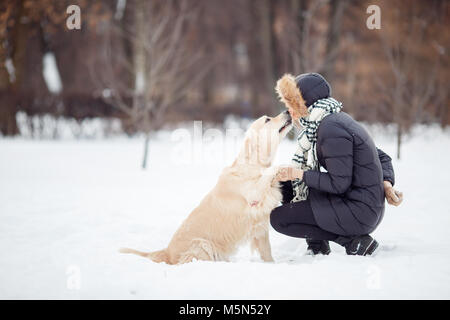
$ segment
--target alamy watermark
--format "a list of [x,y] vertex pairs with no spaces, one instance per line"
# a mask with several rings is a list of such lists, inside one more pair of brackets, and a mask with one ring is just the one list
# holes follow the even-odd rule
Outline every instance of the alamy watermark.
[[224,129],[214,128],[210,128],[203,130],[203,125],[202,121],[194,121],[191,129],[185,128],[180,128],[173,130],[170,136],[169,161],[174,165],[229,165],[239,158],[240,161],[245,161],[249,163],[260,162],[264,162],[266,157],[274,154],[282,138],[281,134],[278,127],[270,129],[260,130],[255,130],[251,128],[246,131],[240,128],[230,128]]
[[366,25],[369,30],[380,29],[381,29],[381,10],[379,6],[377,5],[371,5],[367,7],[366,12],[366,13],[371,15],[366,19]]
[[77,5],[69,5],[66,10],[66,13],[70,15],[66,18],[66,27],[70,30],[80,30],[81,28],[81,10],[79,6]]
[[376,265],[370,265],[366,271],[368,276],[366,281],[366,285],[368,289],[373,290],[377,290],[381,289],[381,272],[382,274],[380,267]]
[[[81,8],[77,5],[69,5],[66,10],[66,13],[69,15],[66,20],[66,26],[68,30],[81,30]],[[366,19],[366,25],[369,30],[381,29],[381,8],[377,5],[369,5],[366,10],[366,13],[371,15]]]
[[170,162],[176,165],[199,164],[207,164],[222,163],[230,160],[236,157],[242,143],[243,142],[244,130],[237,128],[223,130],[216,128],[209,128],[203,131],[203,125],[202,121],[194,121],[192,130],[185,128],[179,128],[173,131],[170,136],[171,146]]
[[75,265],[71,265],[66,268],[66,277],[67,275],[66,282],[66,286],[68,290],[80,290],[81,288],[81,270],[79,266]]

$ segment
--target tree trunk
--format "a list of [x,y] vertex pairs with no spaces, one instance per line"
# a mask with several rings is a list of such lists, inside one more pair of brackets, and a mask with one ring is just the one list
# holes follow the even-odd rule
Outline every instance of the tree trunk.
[[147,69],[145,45],[147,40],[146,36],[145,15],[145,0],[136,0],[134,10],[135,26],[137,35],[134,44],[133,52],[134,56],[133,57],[134,75],[135,79],[134,90],[135,96],[142,97],[145,99],[147,87]]
[[[449,123],[450,122],[449,111],[450,108],[449,103],[447,98],[443,98],[445,99],[441,99],[441,101],[439,105],[439,120],[442,128],[445,128]],[[441,89],[444,90],[448,90],[446,89]],[[447,97],[447,93],[446,96],[444,97]]]
[[259,5],[261,23],[260,30],[262,49],[262,60],[266,69],[265,76],[265,90],[267,90],[267,94],[270,98],[270,103],[273,107],[266,112],[270,113],[274,113],[278,112],[276,94],[273,88],[274,88],[277,74],[276,57],[273,28],[273,21],[274,17],[272,0],[265,0]]
[[330,82],[332,82],[335,75],[335,63],[337,55],[339,49],[341,30],[341,23],[345,8],[347,4],[347,0],[343,0],[339,1],[331,1],[330,6],[330,12],[327,38],[326,47],[325,60],[325,64],[323,68],[323,72],[326,79]]
[[144,151],[142,163],[142,169],[144,169],[144,171],[147,167],[148,151],[149,149],[150,133],[148,131],[145,135],[144,146]]
[[4,135],[13,135],[18,133],[18,130],[15,117],[16,117],[16,104],[15,94],[12,89],[9,78],[9,74],[6,68],[5,63],[1,63],[0,66],[0,129],[0,133]]
[[147,66],[145,46],[146,40],[145,7],[145,0],[136,0],[135,2],[134,13],[136,33],[136,37],[133,48],[134,86],[134,96],[133,100],[134,110],[140,110],[136,112],[138,116],[144,116],[142,128],[145,134],[144,149],[142,164],[142,169],[146,169],[147,165],[148,151],[150,135],[150,130],[148,130],[149,116],[148,111],[146,108],[147,100],[146,102],[147,94]]
[[296,19],[297,23],[298,37],[298,54],[297,52],[298,57],[295,57],[295,61],[293,61],[292,66],[292,70],[296,70],[298,74],[306,73],[306,69],[303,56],[305,43],[304,42],[304,36],[303,31],[305,27],[305,13],[307,9],[306,0],[291,0],[291,9],[295,14]]
[[401,152],[402,137],[403,133],[402,130],[402,126],[399,122],[397,125],[397,159],[400,160]]
[[26,9],[24,6],[23,2],[19,2],[19,7],[17,11],[17,15],[13,18],[17,21],[12,29],[9,41],[11,41],[13,49],[11,53],[11,57],[14,68],[14,82],[10,83],[9,74],[3,60],[0,61],[0,117],[0,133],[7,135],[14,135],[19,133],[18,127],[16,121],[16,113],[18,109],[17,105],[19,95],[18,93],[21,88],[21,84],[24,74],[25,59],[27,52],[27,45],[28,35],[30,27],[30,23],[22,23],[21,19],[25,14]]

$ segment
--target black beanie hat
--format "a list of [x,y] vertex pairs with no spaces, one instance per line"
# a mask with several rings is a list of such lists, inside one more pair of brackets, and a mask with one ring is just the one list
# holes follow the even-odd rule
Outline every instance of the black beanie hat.
[[328,83],[323,76],[317,73],[307,73],[299,75],[295,78],[296,84],[302,95],[306,105],[308,107],[320,99],[327,98],[331,96],[331,87]]

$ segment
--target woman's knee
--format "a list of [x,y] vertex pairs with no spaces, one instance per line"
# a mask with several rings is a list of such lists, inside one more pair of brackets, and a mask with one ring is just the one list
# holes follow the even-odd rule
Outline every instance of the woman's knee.
[[281,211],[282,206],[281,206],[272,210],[271,214],[270,215],[270,223],[273,228],[277,231],[280,231],[281,227],[282,209]]

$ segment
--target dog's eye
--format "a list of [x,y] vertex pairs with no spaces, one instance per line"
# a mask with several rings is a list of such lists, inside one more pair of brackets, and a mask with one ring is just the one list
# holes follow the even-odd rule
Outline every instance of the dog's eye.
[[265,123],[269,122],[271,119],[270,118],[266,118],[265,121]]

